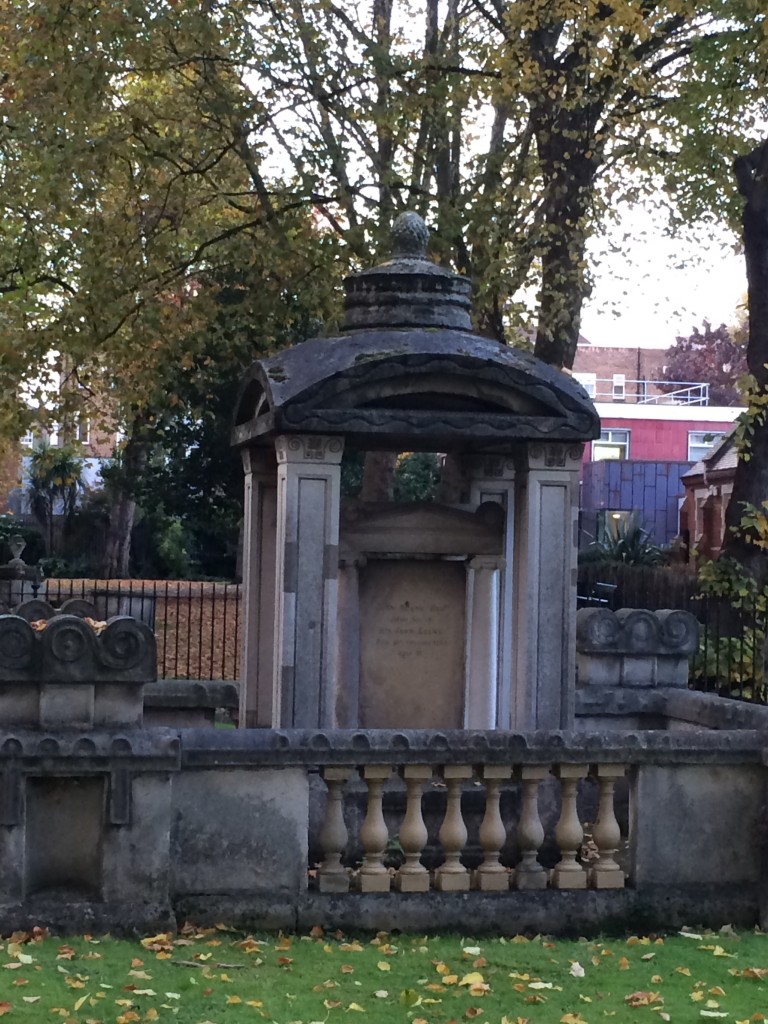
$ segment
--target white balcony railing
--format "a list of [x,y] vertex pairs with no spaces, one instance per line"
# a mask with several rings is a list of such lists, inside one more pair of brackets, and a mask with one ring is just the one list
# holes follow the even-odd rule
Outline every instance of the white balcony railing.
[[686,406],[709,406],[709,384],[700,382],[682,381],[667,381],[643,379],[630,379],[618,373],[608,378],[598,378],[593,374],[576,372],[573,377],[585,388],[592,399],[597,402],[613,402],[629,404],[681,405]]

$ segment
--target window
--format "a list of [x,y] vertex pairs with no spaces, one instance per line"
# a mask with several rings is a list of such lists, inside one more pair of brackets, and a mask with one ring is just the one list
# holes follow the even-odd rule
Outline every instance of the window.
[[613,373],[613,384],[612,393],[613,401],[625,401],[626,395],[626,374]]
[[705,457],[722,438],[725,435],[721,432],[693,431],[688,431],[688,461],[695,462]]
[[87,444],[90,439],[90,424],[87,417],[84,416],[79,418],[77,426],[77,439],[80,443]]
[[596,384],[597,382],[596,373],[574,373],[573,375],[575,380],[584,387],[589,397],[593,399],[596,397]]
[[35,442],[35,435],[33,431],[29,430],[22,436],[20,440],[20,444],[24,447],[32,447]]
[[593,442],[592,451],[593,462],[609,459],[621,460],[629,458],[629,447],[630,431],[626,429],[606,428],[601,431],[601,435],[598,441]]

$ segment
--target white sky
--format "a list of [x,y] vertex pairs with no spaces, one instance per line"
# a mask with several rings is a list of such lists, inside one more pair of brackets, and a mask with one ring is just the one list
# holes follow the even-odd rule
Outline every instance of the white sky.
[[706,319],[714,326],[736,323],[740,305],[744,302],[747,288],[745,264],[734,234],[721,227],[699,227],[673,239],[664,235],[661,225],[652,233],[653,211],[647,205],[623,209],[619,221],[611,227],[604,238],[596,240],[593,250],[598,257],[593,294],[583,310],[581,334],[594,344],[669,348],[678,335],[686,336]]

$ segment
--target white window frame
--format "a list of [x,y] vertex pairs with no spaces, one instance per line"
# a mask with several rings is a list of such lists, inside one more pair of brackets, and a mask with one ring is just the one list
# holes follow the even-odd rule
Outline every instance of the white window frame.
[[602,428],[600,439],[592,442],[592,461],[599,461],[608,459],[627,460],[630,456],[630,430],[626,428],[610,428]]
[[688,461],[695,463],[706,457],[720,440],[725,436],[723,432],[711,431],[690,431],[689,429],[687,439],[687,453]]
[[613,374],[612,393],[612,400],[618,402],[624,402],[626,399],[626,374],[615,373]]
[[574,378],[585,390],[591,399],[595,399],[596,395],[597,376],[596,373],[573,373]]

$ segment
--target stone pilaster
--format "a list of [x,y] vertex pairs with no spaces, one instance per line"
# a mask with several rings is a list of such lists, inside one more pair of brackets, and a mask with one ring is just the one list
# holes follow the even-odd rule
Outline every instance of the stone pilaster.
[[497,727],[499,632],[499,577],[505,559],[495,556],[478,556],[467,562],[467,616],[464,716],[464,729],[493,729]]
[[470,466],[470,500],[474,507],[487,502],[496,502],[505,510],[503,557],[499,562],[497,578],[498,608],[497,620],[498,624],[497,635],[498,648],[497,669],[496,720],[487,727],[509,729],[511,720],[512,685],[515,674],[513,616],[514,591],[513,560],[515,529],[515,464],[511,456],[488,455],[472,458]]
[[515,588],[514,633],[516,640],[516,682],[512,700],[511,728],[518,730],[571,728],[574,711],[577,530],[579,474],[583,445],[568,443],[533,443],[520,459],[515,505],[516,535],[514,568]]
[[274,452],[260,449],[243,449],[242,454],[245,476],[245,490],[243,536],[243,634],[240,679],[240,727],[271,726],[273,717],[274,661],[276,542],[277,491],[277,471]]
[[275,696],[271,723],[276,727],[319,728],[335,726],[336,645],[340,479],[343,438],[323,435],[291,435],[276,437],[275,444],[278,464],[276,618],[274,660]]
[[337,640],[336,655],[336,720],[338,728],[357,728],[360,724],[360,571],[368,561],[363,554],[342,544],[339,559]]

